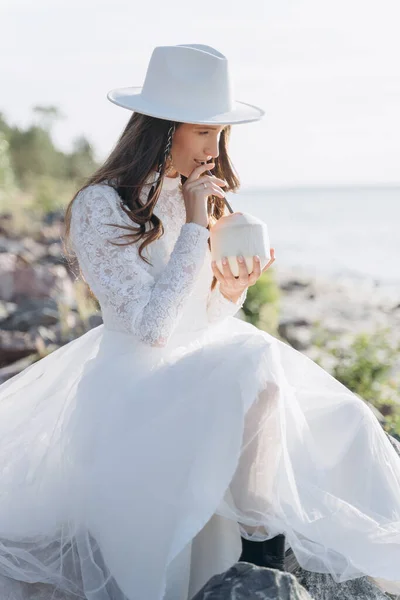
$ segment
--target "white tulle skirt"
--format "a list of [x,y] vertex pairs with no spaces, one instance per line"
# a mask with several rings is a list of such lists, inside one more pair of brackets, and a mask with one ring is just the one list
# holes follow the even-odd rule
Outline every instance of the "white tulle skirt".
[[14,585],[16,600],[33,597],[32,589],[42,598],[58,598],[53,589],[59,590],[61,598],[86,598],[90,600],[188,600],[214,575],[226,570],[240,558],[242,535],[264,540],[283,532],[301,567],[311,571],[331,574],[337,583],[366,575],[387,582],[389,591],[400,591],[400,459],[369,407],[307,357],[246,322],[232,317],[204,330],[180,335],[164,348],[147,347],[132,336],[100,326],[64,346],[0,386],[0,591]]

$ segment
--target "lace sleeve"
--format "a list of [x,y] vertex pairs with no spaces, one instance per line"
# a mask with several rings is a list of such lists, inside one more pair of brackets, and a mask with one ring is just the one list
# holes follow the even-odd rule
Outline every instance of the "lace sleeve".
[[208,297],[207,310],[208,321],[211,323],[223,320],[227,317],[235,315],[244,304],[247,294],[247,287],[243,292],[239,299],[235,303],[227,299],[220,291],[219,281]]
[[83,275],[99,301],[103,312],[112,313],[119,327],[136,335],[144,342],[153,346],[164,346],[174,330],[185,303],[193,288],[206,254],[209,231],[204,227],[195,223],[185,223],[182,227],[170,257],[160,276],[156,280],[147,269],[148,265],[139,257],[137,245],[117,246],[110,244],[108,240],[122,242],[116,238],[127,231],[107,224],[121,222],[121,217],[117,211],[118,194],[111,188],[96,186],[90,186],[79,193],[73,206],[71,225],[71,238]]

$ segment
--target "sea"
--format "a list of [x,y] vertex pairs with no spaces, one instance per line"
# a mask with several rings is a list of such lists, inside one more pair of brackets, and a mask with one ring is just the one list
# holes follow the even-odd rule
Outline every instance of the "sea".
[[244,189],[228,194],[227,198],[233,210],[250,213],[264,221],[267,225],[271,246],[275,248],[277,266],[290,267],[316,275],[350,277],[354,279],[373,280],[375,284],[400,290],[400,187],[329,187],[331,188]]

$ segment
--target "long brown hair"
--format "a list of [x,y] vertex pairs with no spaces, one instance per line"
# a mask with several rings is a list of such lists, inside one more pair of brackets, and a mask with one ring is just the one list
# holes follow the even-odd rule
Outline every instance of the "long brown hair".
[[[108,184],[115,189],[124,203],[121,207],[136,227],[118,224],[111,225],[130,231],[118,237],[127,239],[126,244],[109,243],[120,246],[141,242],[139,249],[139,257],[146,262],[152,264],[142,253],[146,246],[161,237],[164,233],[163,223],[153,212],[159,196],[167,165],[163,162],[159,179],[148,195],[147,201],[143,204],[140,198],[140,193],[152,171],[157,170],[164,151],[168,132],[173,124],[177,129],[181,123],[148,116],[138,113],[133,113],[110,155],[100,167],[90,176],[76,193],[66,208],[64,222],[64,248],[67,258],[75,258],[70,242],[70,234],[72,207],[79,192],[89,186],[95,184]],[[227,182],[224,191],[235,191],[240,187],[240,182],[228,155],[228,143],[232,126],[228,125],[221,132],[219,144],[219,155],[215,160],[213,174]],[[210,217],[208,228],[224,215],[224,200],[212,194],[208,199],[208,213]],[[211,291],[218,281],[213,277]],[[152,227],[146,229],[146,223],[151,223]],[[182,184],[187,179],[181,175]]]

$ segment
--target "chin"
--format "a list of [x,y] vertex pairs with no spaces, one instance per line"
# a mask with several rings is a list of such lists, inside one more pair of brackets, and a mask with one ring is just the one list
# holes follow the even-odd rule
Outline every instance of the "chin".
[[177,170],[178,176],[182,176],[181,175],[187,178],[192,172],[195,167],[196,169],[196,165],[195,164],[193,165],[191,164],[187,166],[178,167],[174,165],[176,172]]

